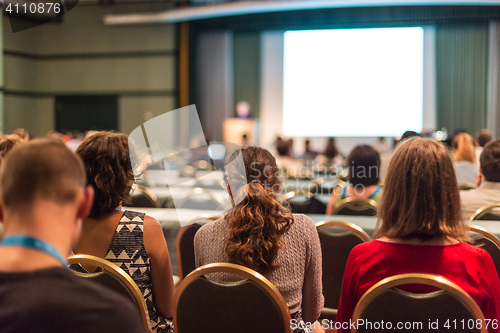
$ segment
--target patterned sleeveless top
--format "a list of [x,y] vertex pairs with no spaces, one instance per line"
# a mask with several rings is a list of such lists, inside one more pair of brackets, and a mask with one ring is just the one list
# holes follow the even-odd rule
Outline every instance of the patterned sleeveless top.
[[146,303],[150,319],[150,324],[153,333],[174,333],[172,318],[164,318],[157,310],[153,301],[152,284],[150,270],[150,260],[145,249],[143,239],[143,226],[145,214],[127,210],[124,211],[116,230],[107,253],[104,259],[108,260],[124,270],[128,274],[130,275],[142,293]]

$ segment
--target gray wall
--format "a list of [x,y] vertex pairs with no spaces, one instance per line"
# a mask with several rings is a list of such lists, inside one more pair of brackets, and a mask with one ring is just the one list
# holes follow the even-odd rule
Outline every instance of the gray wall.
[[4,19],[3,26],[3,71],[4,87],[2,131],[8,133],[19,127],[23,127],[39,136],[44,136],[47,131],[54,129],[55,123],[55,113],[54,96],[68,94],[119,94],[119,130],[127,134],[147,119],[176,108],[177,94],[176,86],[177,74],[176,28],[174,24],[139,25],[129,26],[104,26],[103,15],[108,9],[94,5],[79,5],[63,16],[63,23],[49,23],[17,33],[12,33],[8,20]]

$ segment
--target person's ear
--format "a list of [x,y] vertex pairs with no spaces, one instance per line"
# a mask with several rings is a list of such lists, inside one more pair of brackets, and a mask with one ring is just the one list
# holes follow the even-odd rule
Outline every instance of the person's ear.
[[92,186],[87,186],[83,191],[83,198],[78,209],[77,216],[77,218],[82,219],[86,218],[90,212],[91,209],[93,204],[94,194],[94,190]]

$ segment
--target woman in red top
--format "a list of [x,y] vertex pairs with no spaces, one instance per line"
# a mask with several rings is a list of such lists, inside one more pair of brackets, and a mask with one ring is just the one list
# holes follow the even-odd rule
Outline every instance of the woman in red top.
[[[395,275],[409,273],[422,273],[440,275],[455,283],[470,295],[480,307],[486,319],[500,319],[500,281],[492,259],[486,251],[462,242],[469,239],[465,223],[461,213],[459,192],[453,166],[444,146],[432,139],[412,138],[400,144],[390,163],[378,214],[379,218],[374,240],[357,246],[351,251],[344,274],[341,297],[336,322],[348,322],[352,317],[356,304],[367,290],[382,279]],[[415,292],[426,292],[431,291],[416,284],[404,290]],[[489,325],[489,332],[500,332]],[[341,328],[338,332],[350,332]]]

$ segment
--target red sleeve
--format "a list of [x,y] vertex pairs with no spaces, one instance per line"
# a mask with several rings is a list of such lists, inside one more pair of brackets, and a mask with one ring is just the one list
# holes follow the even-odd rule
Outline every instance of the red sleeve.
[[357,304],[358,300],[356,291],[358,283],[358,276],[359,268],[356,268],[356,264],[355,260],[358,256],[356,247],[350,252],[344,273],[342,285],[341,296],[339,303],[336,320],[336,327],[344,326],[346,329],[341,328],[336,331],[340,333],[350,333],[349,323],[352,318],[354,310]]
[[500,280],[493,261],[490,255],[485,251],[481,251],[480,259],[479,263],[480,267],[478,267],[480,284],[483,289],[485,294],[481,309],[485,318],[490,320],[488,327],[488,333],[500,333]]

